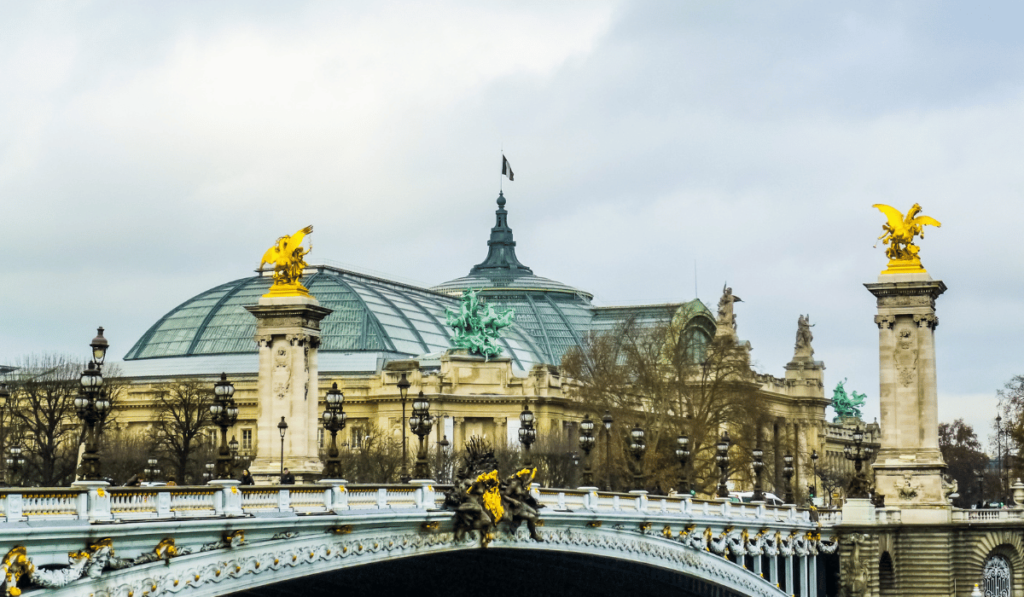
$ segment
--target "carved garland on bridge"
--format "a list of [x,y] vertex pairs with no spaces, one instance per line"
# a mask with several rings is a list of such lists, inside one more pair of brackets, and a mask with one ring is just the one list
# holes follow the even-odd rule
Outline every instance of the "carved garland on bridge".
[[[94,597],[114,597],[132,594],[160,595],[163,591],[174,593],[190,586],[221,582],[227,579],[339,558],[357,557],[376,553],[473,545],[478,540],[469,533],[457,540],[454,532],[431,532],[414,535],[392,535],[342,539],[348,534],[331,527],[326,533],[337,538],[250,555],[200,565],[185,571],[165,571],[135,582],[95,590]],[[20,596],[19,582],[26,576],[33,585],[45,588],[59,588],[84,577],[97,580],[106,570],[119,570],[192,553],[249,546],[242,531],[236,531],[220,541],[203,545],[197,550],[175,546],[173,539],[165,539],[151,552],[129,559],[115,558],[113,543],[109,538],[69,555],[70,567],[54,570],[36,570],[22,545],[12,549],[2,563],[7,595]],[[675,535],[668,525],[661,530],[660,535],[683,546],[724,556],[730,554],[800,556],[834,552],[838,545],[834,540],[822,541],[817,533],[781,535],[763,530],[752,536],[748,530],[729,529],[715,537],[710,529],[700,532],[692,525]],[[569,529],[538,531],[546,544],[577,546],[641,555],[689,569],[705,577],[727,577],[728,570],[692,552],[625,534],[585,533]],[[742,586],[753,594],[776,595],[775,588],[752,576],[748,578],[729,576],[729,581]],[[527,529],[510,534],[500,533],[494,540],[499,543],[525,543],[535,539]],[[649,522],[638,527],[618,523],[612,527],[620,531],[639,531],[642,535],[657,536]],[[297,532],[276,534],[270,541],[297,538]],[[599,528],[599,521],[590,528]]]

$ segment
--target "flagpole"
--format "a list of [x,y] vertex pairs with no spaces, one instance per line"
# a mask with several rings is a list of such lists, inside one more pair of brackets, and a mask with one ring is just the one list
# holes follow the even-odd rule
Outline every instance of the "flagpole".
[[501,194],[503,191],[503,181],[502,179],[504,175],[504,163],[503,146],[501,151],[502,159],[502,171],[499,175],[499,193]]

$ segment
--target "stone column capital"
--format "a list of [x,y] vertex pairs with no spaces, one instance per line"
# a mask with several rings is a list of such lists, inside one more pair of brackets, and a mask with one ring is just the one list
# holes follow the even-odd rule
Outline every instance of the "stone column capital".
[[912,316],[914,323],[920,328],[928,328],[933,329],[937,327],[939,322],[939,318],[933,314],[917,314]]
[[895,324],[896,318],[894,315],[875,315],[874,320],[879,329],[892,329],[893,325]]

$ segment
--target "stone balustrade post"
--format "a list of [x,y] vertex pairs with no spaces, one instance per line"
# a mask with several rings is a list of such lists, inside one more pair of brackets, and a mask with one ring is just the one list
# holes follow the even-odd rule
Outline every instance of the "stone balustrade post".
[[388,507],[387,496],[387,488],[379,488],[378,490],[377,505],[378,509],[384,509]]
[[294,510],[290,505],[290,489],[282,488],[278,490],[278,510],[281,512],[291,512]]
[[[27,519],[23,514],[23,496],[20,494],[8,494],[6,501],[6,505],[5,510],[8,522],[23,521]],[[88,516],[88,511],[87,494],[83,493],[80,497],[78,512],[80,517],[84,519]],[[83,509],[83,503],[86,505]]]
[[423,480],[412,480],[411,484],[418,486],[415,493],[416,504],[417,508],[427,510],[436,508],[435,499],[435,492],[433,488],[435,481],[425,479]]
[[159,491],[156,496],[156,500],[157,518],[167,518],[171,517],[170,502],[170,492],[164,491]]
[[86,490],[87,496],[87,516],[90,522],[97,521],[108,521],[113,520],[110,496],[106,489],[109,485],[103,481],[77,481],[72,484],[72,487],[82,488]]
[[342,479],[322,479],[316,483],[325,486],[325,504],[328,511],[332,511],[337,514],[341,512],[349,509],[348,498],[348,493],[346,487],[347,481]]
[[632,490],[628,493],[635,496],[635,507],[638,512],[646,512],[648,509],[648,499],[646,490]]
[[228,517],[243,516],[242,503],[242,495],[238,487],[241,482],[231,479],[219,479],[210,481],[209,485],[214,486],[217,490],[214,495],[214,507],[217,515]]

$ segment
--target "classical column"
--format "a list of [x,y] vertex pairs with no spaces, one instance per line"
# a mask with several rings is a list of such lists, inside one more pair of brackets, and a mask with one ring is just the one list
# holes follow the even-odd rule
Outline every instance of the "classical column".
[[800,597],[810,597],[809,588],[809,577],[808,568],[809,556],[805,555],[800,557],[799,563],[800,569]]
[[771,584],[775,585],[779,584],[778,571],[778,560],[780,556],[778,555],[769,558],[769,579]]
[[808,556],[809,565],[808,570],[809,576],[808,581],[809,593],[809,597],[818,597],[817,559],[817,555]]
[[794,573],[793,569],[794,563],[794,555],[785,556],[785,590],[787,594],[794,595],[793,591],[794,585]]
[[755,574],[760,576],[762,573],[762,556],[758,555],[753,556],[753,570]]
[[463,449],[465,444],[466,439],[464,436],[464,427],[465,417],[453,417],[453,443],[452,448],[457,453]]
[[945,284],[922,272],[909,274],[881,274],[878,283],[864,285],[877,299],[877,315],[875,319],[879,332],[881,447],[873,467],[875,472],[875,493],[885,495],[885,506],[897,506],[904,510],[902,522],[939,523],[949,521],[950,506],[944,495],[941,476],[946,467],[938,446],[937,392],[934,335],[938,320],[935,314],[935,301],[946,289]]
[[263,296],[257,305],[245,307],[257,320],[257,331],[254,338],[259,347],[259,368],[257,386],[257,454],[250,468],[253,476],[275,482],[282,466],[281,438],[277,427],[283,416],[288,425],[284,440],[284,465],[301,481],[313,481],[322,468],[318,451],[317,434],[319,419],[317,353],[320,341],[320,321],[333,311],[319,305],[315,298],[301,296],[273,297]]

